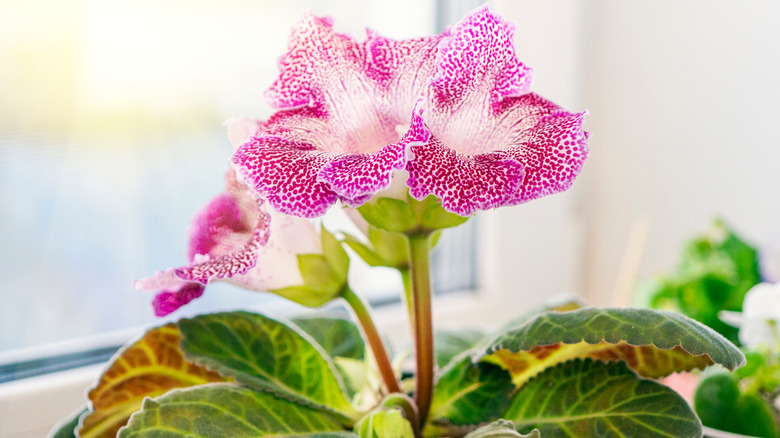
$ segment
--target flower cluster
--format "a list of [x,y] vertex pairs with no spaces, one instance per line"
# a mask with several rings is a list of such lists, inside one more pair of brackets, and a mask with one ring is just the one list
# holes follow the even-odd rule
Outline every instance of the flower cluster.
[[[587,155],[587,135],[582,129],[584,113],[571,113],[530,91],[531,70],[516,59],[513,47],[514,26],[481,6],[441,35],[396,41],[369,31],[367,40],[361,42],[334,31],[331,20],[307,14],[293,30],[287,54],[280,61],[280,75],[267,92],[268,103],[278,111],[266,121],[238,120],[230,137],[239,144],[232,160],[239,179],[230,174],[228,194],[215,199],[195,221],[189,266],[159,274],[154,278],[136,282],[139,289],[164,290],[155,300],[158,314],[166,314],[200,294],[208,280],[225,277],[251,289],[269,289],[254,268],[260,260],[264,272],[273,272],[265,264],[273,259],[268,252],[278,239],[274,224],[285,219],[290,227],[305,228],[301,219],[321,216],[337,201],[352,207],[360,206],[393,183],[404,182],[410,196],[418,201],[434,194],[445,210],[467,217],[479,210],[515,205],[568,189],[580,171]],[[317,248],[290,247],[289,255]]]

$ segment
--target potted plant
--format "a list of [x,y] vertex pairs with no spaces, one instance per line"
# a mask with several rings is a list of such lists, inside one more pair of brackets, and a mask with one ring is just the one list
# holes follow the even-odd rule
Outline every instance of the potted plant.
[[[582,128],[584,113],[571,113],[530,91],[530,70],[516,59],[512,45],[513,26],[482,6],[441,35],[397,41],[372,33],[362,42],[335,32],[329,19],[306,15],[293,31],[288,52],[280,61],[281,74],[266,95],[278,112],[266,121],[238,119],[229,123],[229,136],[237,146],[225,193],[214,199],[193,221],[189,264],[137,282],[136,287],[158,291],[153,306],[159,315],[167,314],[201,295],[210,281],[226,280],[250,289],[270,292],[313,308],[338,299],[351,308],[355,321],[319,316],[288,320],[242,311],[202,315],[154,328],[119,352],[90,392],[85,410],[53,431],[55,437],[209,436],[214,437],[296,436],[427,437],[566,436],[699,437],[703,431],[698,417],[676,392],[653,380],[671,373],[719,364],[732,370],[744,364],[744,355],[720,334],[680,314],[655,310],[578,308],[576,303],[557,304],[518,319],[496,334],[449,334],[436,341],[432,321],[429,253],[441,230],[462,224],[478,211],[514,205],[569,189],[587,157],[587,135]],[[347,283],[350,258],[347,246],[371,265],[396,267],[406,279],[406,297],[414,338],[414,365],[409,375],[401,373],[388,352],[363,299]],[[314,228],[306,219],[321,216],[338,201],[350,209],[366,234],[361,238]]]
[[680,261],[671,273],[661,275],[644,285],[652,306],[677,310],[711,327],[741,347],[747,359],[746,366],[733,373],[714,368],[700,375],[692,374],[677,377],[671,385],[689,398],[706,429],[706,435],[714,438],[746,436],[750,437],[775,438],[780,432],[778,425],[777,396],[780,384],[777,323],[780,319],[780,289],[777,284],[768,283],[764,271],[768,270],[759,250],[739,236],[723,220],[717,219],[707,232],[690,240],[684,247]]

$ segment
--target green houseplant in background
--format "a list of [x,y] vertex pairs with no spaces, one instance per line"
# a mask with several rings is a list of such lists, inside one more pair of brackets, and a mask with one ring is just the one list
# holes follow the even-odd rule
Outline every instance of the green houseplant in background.
[[744,297],[750,289],[761,281],[759,258],[757,250],[733,232],[731,228],[721,220],[716,220],[706,234],[694,238],[685,245],[679,262],[673,272],[656,278],[646,285],[646,293],[650,298],[650,307],[676,310],[711,327],[733,342],[739,344],[738,329],[722,321],[719,315],[721,311],[741,311]]
[[704,425],[714,429],[749,436],[771,438],[780,436],[777,403],[778,390],[780,385],[780,361],[778,325],[780,318],[780,289],[775,285],[762,282],[762,264],[758,249],[740,237],[721,220],[716,220],[705,234],[695,237],[685,245],[680,262],[672,273],[655,278],[644,287],[652,306],[677,310],[711,327],[741,347],[747,358],[746,366],[732,373],[716,369],[708,370],[699,379],[693,398],[694,406]]
[[[588,152],[582,114],[572,113],[529,91],[531,71],[516,59],[512,45],[514,27],[482,6],[442,35],[395,42],[370,31],[366,42],[333,32],[332,20],[306,15],[294,29],[287,54],[280,61],[281,74],[266,95],[277,112],[268,120],[234,119],[227,132],[236,147],[226,193],[215,198],[193,221],[188,264],[137,282],[137,288],[157,291],[153,304],[158,315],[166,315],[201,295],[210,281],[225,280],[253,290],[271,292],[312,308],[340,299],[353,311],[354,321],[315,314],[289,321],[242,311],[202,315],[153,329],[120,351],[90,392],[86,409],[51,433],[58,437],[172,437],[343,436],[379,437],[476,436],[557,437],[561,436],[700,437],[700,420],[677,393],[652,379],[717,364],[732,370],[744,365],[744,355],[720,334],[681,314],[654,310],[578,308],[577,303],[560,303],[513,322],[497,333],[433,332],[429,253],[442,230],[462,224],[478,211],[519,204],[568,189],[581,169]],[[350,257],[347,246],[371,265],[397,268],[405,281],[405,297],[413,331],[414,365],[402,374],[374,324],[369,308],[347,282]],[[366,236],[349,236],[313,226],[306,218],[320,217],[337,201],[348,207]]]

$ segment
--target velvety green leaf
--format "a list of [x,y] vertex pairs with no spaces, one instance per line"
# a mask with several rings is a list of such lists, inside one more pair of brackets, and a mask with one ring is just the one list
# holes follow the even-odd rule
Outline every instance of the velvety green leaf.
[[127,426],[120,431],[119,438],[154,437],[166,438],[171,437],[248,438],[268,436],[281,437],[309,437],[314,438],[337,437],[354,437],[356,435],[342,432],[342,425],[327,413],[280,398],[268,393],[258,392],[229,384],[212,384],[172,392],[156,399],[146,399],[140,412],[133,415]]
[[359,328],[351,321],[346,318],[318,316],[306,316],[302,317],[294,318],[291,321],[313,338],[325,351],[331,358],[340,357],[345,357],[357,359],[363,359],[365,352],[365,345]]
[[546,371],[530,381],[519,390],[502,418],[513,421],[520,432],[538,428],[543,438],[569,437],[573,438],[592,437],[611,437],[674,438],[701,437],[702,433],[699,421],[686,402],[675,391],[654,381],[639,378],[623,363],[606,363],[590,360],[575,360],[560,364]]
[[120,350],[103,373],[95,387],[89,391],[88,396],[91,403],[91,410],[83,418],[79,433],[82,438],[115,437],[117,432],[127,421],[131,414],[139,409],[144,398],[162,395],[172,389],[228,380],[216,373],[186,360],[180,348],[181,333],[174,323],[146,331],[143,337]]
[[694,405],[696,412],[704,425],[719,430],[750,436],[773,438],[778,437],[778,430],[774,417],[774,411],[767,401],[757,394],[753,393],[741,394],[738,382],[733,374],[722,372],[708,375],[699,382],[694,398]]
[[457,426],[475,425],[499,418],[499,414],[507,407],[510,401],[510,395],[514,389],[509,374],[499,367],[488,363],[473,363],[470,356],[462,356],[442,371],[436,382],[428,418],[429,424],[425,431],[425,436],[448,436],[452,430],[459,430]]
[[359,238],[345,233],[343,240],[354,252],[370,266],[374,267],[381,266],[385,266],[385,262],[379,255],[374,252],[374,250],[362,242]]
[[511,422],[506,420],[499,420],[482,427],[481,427],[465,436],[464,438],[541,438],[539,431],[535,429],[525,436],[516,431],[515,425]]
[[401,411],[394,409],[379,409],[371,412],[360,420],[355,426],[354,431],[362,438],[414,438],[414,432],[411,425],[407,419],[403,417]]
[[182,319],[179,324],[183,337],[181,346],[188,359],[217,371],[255,389],[265,391],[313,406],[333,410],[351,419],[358,415],[348,400],[331,359],[319,346],[310,342],[310,338],[298,329],[262,315],[245,312],[227,312],[200,316],[190,319]]
[[412,208],[408,203],[398,199],[381,197],[358,207],[358,211],[368,223],[378,228],[388,231],[403,233],[414,230],[417,226]]
[[57,424],[50,432],[48,438],[76,438],[77,436],[75,432],[79,424],[79,418],[88,411],[87,407],[83,408],[71,417]]
[[502,327],[498,332],[501,333],[510,331],[519,327],[535,316],[549,311],[566,312],[580,309],[586,306],[585,301],[580,296],[569,294],[558,294],[547,300],[542,304],[537,306],[506,323]]
[[437,366],[442,368],[448,364],[453,358],[467,350],[476,347],[478,343],[484,339],[486,335],[481,331],[474,329],[461,329],[459,330],[436,330],[434,336],[435,353]]
[[567,312],[550,312],[537,316],[519,327],[496,337],[486,349],[482,360],[497,364],[509,371],[516,386],[520,386],[532,377],[550,366],[576,358],[591,358],[606,361],[624,361],[640,375],[655,378],[665,376],[673,372],[686,371],[718,363],[731,370],[744,365],[745,359],[741,351],[713,330],[681,314],[647,309],[598,309],[588,308]]
[[341,279],[346,279],[349,267],[349,257],[338,239],[325,228],[321,226],[321,240],[324,256],[333,270]]

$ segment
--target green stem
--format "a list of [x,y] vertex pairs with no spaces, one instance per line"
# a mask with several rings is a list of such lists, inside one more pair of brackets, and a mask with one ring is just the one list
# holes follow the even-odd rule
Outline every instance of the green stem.
[[[405,297],[405,301],[407,306],[408,315],[412,318],[413,313],[412,300],[412,290],[411,275],[410,270],[407,266],[406,268],[399,269],[402,279],[404,288]],[[412,330],[414,326],[412,322]]]
[[375,325],[368,309],[359,296],[347,286],[341,295],[354,312],[361,326],[364,337],[368,343],[372,351],[387,389],[389,393],[394,393],[401,392],[400,387],[392,368],[391,362],[378,331]]
[[415,401],[417,405],[420,425],[424,425],[430,405],[433,388],[433,376],[434,366],[430,276],[430,233],[409,235],[413,311],[416,362],[417,366],[416,377]]

